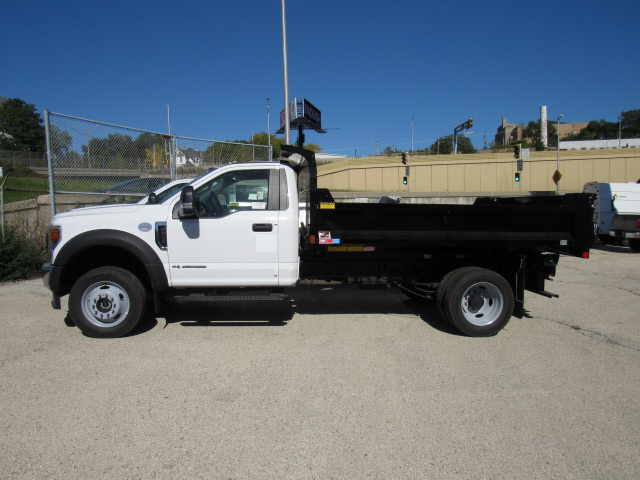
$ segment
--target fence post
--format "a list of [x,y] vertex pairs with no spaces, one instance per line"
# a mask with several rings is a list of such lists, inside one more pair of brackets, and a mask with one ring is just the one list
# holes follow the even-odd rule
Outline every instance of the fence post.
[[44,109],[45,123],[46,144],[47,152],[48,173],[49,177],[49,190],[51,210],[51,215],[56,216],[55,193],[54,184],[53,163],[51,149],[51,141],[50,130],[49,113],[48,109]]
[[176,169],[177,153],[177,135],[173,133],[171,143],[171,163],[170,167],[171,175],[171,179],[172,181],[176,180],[176,173],[177,167]]

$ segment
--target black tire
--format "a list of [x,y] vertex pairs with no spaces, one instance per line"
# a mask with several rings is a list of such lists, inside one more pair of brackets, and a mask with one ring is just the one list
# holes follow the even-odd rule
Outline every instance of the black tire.
[[88,272],[78,279],[72,288],[69,299],[69,308],[72,319],[81,331],[88,336],[99,338],[113,338],[125,335],[135,328],[144,314],[146,306],[146,292],[143,285],[137,277],[129,271],[116,267],[101,267]]
[[513,314],[514,302],[513,292],[507,281],[499,274],[490,270],[482,269],[475,269],[454,276],[447,289],[444,301],[444,308],[451,324],[462,333],[469,336],[480,337],[496,335],[508,322]]
[[640,252],[640,239],[628,239],[627,242],[629,246],[631,249],[632,250],[636,252]]
[[470,267],[463,267],[448,273],[443,277],[438,286],[435,299],[438,311],[442,318],[451,323],[445,308],[444,303],[447,290],[453,278],[471,271],[482,270],[480,267],[468,266]]

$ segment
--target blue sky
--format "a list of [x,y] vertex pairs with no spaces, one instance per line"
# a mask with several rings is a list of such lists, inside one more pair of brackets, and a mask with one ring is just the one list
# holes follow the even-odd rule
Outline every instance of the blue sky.
[[[425,148],[469,118],[474,118],[472,140],[477,148],[492,140],[503,117],[518,123],[539,119],[539,107],[546,104],[550,120],[562,113],[568,123],[602,119],[616,121],[621,109],[640,109],[640,1],[551,1],[521,2],[460,0],[455,2],[332,0],[320,2],[286,0],[290,98],[305,97],[322,111],[323,127],[331,129],[325,134],[307,133],[307,141],[320,144],[327,153],[370,155],[372,133],[380,148],[411,149],[411,119],[414,115],[414,148]],[[171,130],[179,135],[218,140],[248,139],[252,133],[267,130],[266,96],[271,98],[271,133],[277,129],[284,100],[280,0],[212,1],[97,1],[5,1],[0,96],[22,99],[42,110],[160,132],[167,132],[167,105],[171,105]]]

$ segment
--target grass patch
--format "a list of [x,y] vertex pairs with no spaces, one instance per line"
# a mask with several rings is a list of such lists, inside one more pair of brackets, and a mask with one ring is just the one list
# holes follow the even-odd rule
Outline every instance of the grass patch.
[[48,194],[48,181],[46,178],[32,177],[19,177],[9,176],[4,187],[4,199],[5,203],[9,203],[37,198],[38,196]]
[[581,327],[574,325],[572,325],[571,328],[577,331],[581,330]]

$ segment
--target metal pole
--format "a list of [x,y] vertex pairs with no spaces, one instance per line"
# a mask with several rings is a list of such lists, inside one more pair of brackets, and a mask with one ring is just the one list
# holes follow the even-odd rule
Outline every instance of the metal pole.
[[177,146],[177,139],[176,134],[172,135],[171,143],[171,167],[170,165],[171,179],[172,181],[176,180],[176,176]]
[[414,151],[414,144],[413,139],[414,141],[413,128],[413,123],[415,116],[416,115],[413,115],[411,123],[411,148],[412,154]]
[[[270,130],[270,110],[269,97],[267,97],[267,107],[268,127],[267,133],[268,137],[268,142],[269,150],[271,150]],[[271,161],[271,156],[270,159]]]
[[51,215],[56,216],[55,194],[54,183],[54,177],[52,155],[51,143],[50,126],[49,113],[48,108],[44,110],[45,123],[45,127],[46,143],[48,164],[49,186],[49,190],[51,210]]
[[375,132],[371,131],[371,151],[372,156],[374,155],[373,144],[373,133]]
[[619,119],[619,145],[618,147],[620,150],[621,146],[621,127],[622,115],[623,111],[622,110]]
[[289,96],[288,81],[288,74],[287,51],[286,25],[285,6],[285,0],[282,0],[282,22],[283,44],[283,58],[284,80],[284,100],[285,126],[285,142],[287,145],[291,145],[290,130]]
[[89,136],[89,131],[88,126],[86,130],[87,142],[87,154],[88,168],[91,169],[90,149]]
[[[559,175],[560,169],[560,147],[559,143],[560,139],[559,126],[560,118],[564,116],[560,114],[558,115],[557,128],[557,171]],[[557,185],[557,195],[561,194],[560,193],[560,181],[558,178]]]
[[408,190],[406,191],[410,192],[410,175],[409,156],[407,153],[407,166],[406,170],[407,176],[407,186]]
[[5,231],[5,221],[4,198],[4,186],[8,178],[9,174],[8,172],[7,174],[4,178],[1,185],[0,186],[0,210],[1,222],[2,234],[4,237]]

